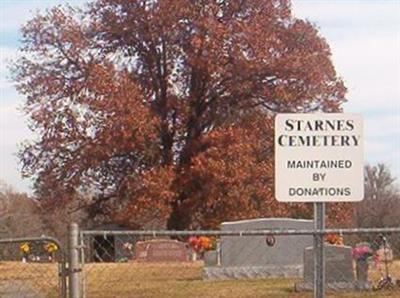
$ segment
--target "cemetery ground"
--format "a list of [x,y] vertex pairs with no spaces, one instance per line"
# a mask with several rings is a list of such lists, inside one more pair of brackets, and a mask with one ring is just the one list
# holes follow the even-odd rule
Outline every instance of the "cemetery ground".
[[[129,262],[127,263],[94,263],[86,264],[84,268],[85,277],[87,282],[86,289],[87,297],[103,298],[108,297],[151,297],[155,298],[164,297],[246,297],[294,297],[303,298],[312,296],[310,292],[296,293],[293,285],[301,279],[291,278],[279,278],[244,280],[214,281],[202,281],[202,274],[203,262],[171,263],[145,263]],[[11,262],[0,262],[0,293],[2,293],[2,287],[8,282],[16,286],[35,288],[37,292],[42,294],[38,297],[57,297],[57,287],[58,281],[56,264]],[[392,291],[388,290],[384,291],[328,293],[327,297],[399,297],[399,289]],[[390,271],[393,277],[400,278],[400,260],[397,260],[390,265]],[[373,282],[377,282],[381,275],[378,270],[371,268],[370,273],[370,278]],[[33,281],[31,285],[25,284],[28,280]]]

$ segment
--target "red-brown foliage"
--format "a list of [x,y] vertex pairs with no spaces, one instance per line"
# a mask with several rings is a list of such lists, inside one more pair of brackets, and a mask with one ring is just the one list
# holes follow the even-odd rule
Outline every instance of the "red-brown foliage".
[[289,1],[242,0],[220,1],[162,0],[156,1],[96,0],[84,11],[58,7],[34,18],[23,28],[25,56],[16,63],[14,72],[19,91],[27,97],[25,110],[38,137],[20,152],[25,175],[35,178],[37,194],[56,202],[76,191],[89,190],[98,194],[88,207],[94,216],[104,212],[110,218],[138,227],[155,218],[174,229],[217,226],[221,220],[266,216],[303,216],[310,213],[308,206],[277,204],[273,194],[273,137],[272,118],[278,112],[340,111],[346,90],[331,64],[329,47],[312,24],[292,17]]

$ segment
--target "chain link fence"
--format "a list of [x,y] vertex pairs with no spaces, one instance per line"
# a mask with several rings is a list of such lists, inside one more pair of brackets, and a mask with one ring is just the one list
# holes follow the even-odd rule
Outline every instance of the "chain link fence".
[[0,297],[4,298],[19,297],[29,298],[46,297],[66,297],[66,272],[63,252],[62,248],[57,240],[49,237],[41,237],[38,238],[0,239]]
[[324,251],[325,291],[335,297],[371,297],[400,296],[400,229],[368,229],[292,230],[273,229],[268,230],[220,231],[80,231],[79,247],[79,293],[83,297],[312,297],[313,283],[313,237],[323,234],[325,241]]
[[[325,291],[328,297],[400,297],[400,228],[372,229],[329,229],[325,230],[297,229],[195,231],[80,231],[75,224],[69,236],[68,267],[63,251],[57,240],[48,237],[9,239],[0,239],[0,297],[66,297],[68,291],[70,297],[248,297],[313,297],[314,263],[313,239],[317,235],[323,235],[325,241],[324,250]],[[67,284],[66,275],[70,277]]]

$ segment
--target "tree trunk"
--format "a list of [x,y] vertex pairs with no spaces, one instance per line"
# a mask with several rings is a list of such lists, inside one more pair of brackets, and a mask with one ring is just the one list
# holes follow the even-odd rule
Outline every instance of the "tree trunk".
[[167,229],[170,230],[185,230],[187,227],[185,221],[185,216],[180,210],[178,201],[176,201],[172,203],[172,211],[168,219],[167,224]]

